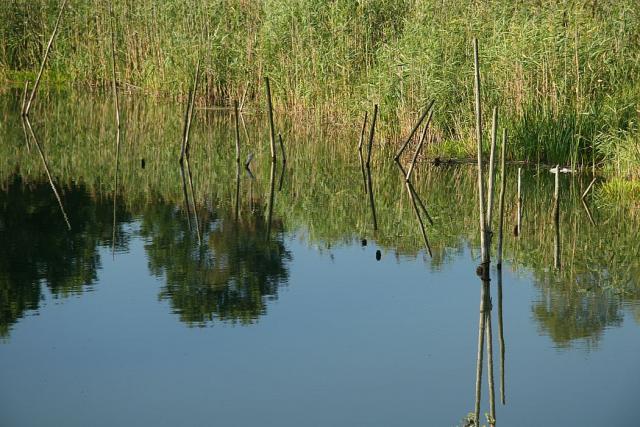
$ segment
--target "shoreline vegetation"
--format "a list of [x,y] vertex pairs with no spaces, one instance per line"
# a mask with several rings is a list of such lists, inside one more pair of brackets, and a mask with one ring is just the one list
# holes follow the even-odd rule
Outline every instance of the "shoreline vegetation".
[[[640,11],[635,1],[561,2],[542,4],[514,4],[505,0],[474,4],[446,1],[341,0],[324,3],[277,0],[262,1],[228,0],[211,3],[143,0],[113,4],[115,55],[112,59],[112,30],[108,0],[94,4],[69,1],[43,75],[42,89],[110,91],[112,83],[112,62],[114,58],[119,92],[184,100],[197,62],[201,65],[201,89],[195,105],[199,108],[232,108],[235,100],[244,111],[263,110],[263,77],[270,77],[276,113],[290,117],[310,116],[338,127],[358,128],[362,113],[379,103],[381,139],[397,146],[430,100],[435,100],[430,141],[444,157],[472,158],[475,152],[472,38],[480,39],[484,110],[500,107],[501,125],[510,132],[509,160],[597,169],[637,194],[640,171]],[[62,1],[10,1],[0,12],[0,86],[22,88],[26,80],[33,83]]]

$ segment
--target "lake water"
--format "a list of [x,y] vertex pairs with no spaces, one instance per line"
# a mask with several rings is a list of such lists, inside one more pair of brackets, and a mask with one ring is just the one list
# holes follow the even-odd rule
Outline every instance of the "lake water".
[[[485,332],[491,328],[491,345],[482,344],[480,420],[485,425],[494,400],[496,426],[637,426],[636,393],[640,384],[640,300],[638,218],[594,192],[585,208],[579,199],[591,176],[561,175],[559,222],[553,216],[553,176],[544,167],[524,170],[522,227],[517,238],[513,232],[516,223],[515,166],[507,171],[505,262],[501,273],[492,266],[490,287],[484,288],[476,273],[479,257],[475,167],[418,165],[414,184],[434,221],[425,227],[433,254],[430,258],[388,142],[378,141],[374,147],[372,172],[378,228],[376,232],[356,150],[358,127],[340,134],[318,119],[307,127],[278,121],[287,149],[287,165],[271,168],[265,119],[246,113],[241,132],[241,166],[236,170],[233,117],[225,111],[197,111],[190,160],[182,170],[178,162],[183,114],[179,107],[124,100],[123,135],[117,165],[111,100],[60,94],[42,98],[29,124],[22,128],[16,92],[0,96],[0,426],[222,425],[227,426],[462,426],[475,407],[481,298],[487,302]],[[250,174],[243,166],[251,153]]]

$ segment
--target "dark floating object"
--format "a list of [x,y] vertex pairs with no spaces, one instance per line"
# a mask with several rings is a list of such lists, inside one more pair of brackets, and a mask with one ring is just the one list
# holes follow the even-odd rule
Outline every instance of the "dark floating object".
[[145,160],[143,157],[141,160],[141,168],[144,169],[145,169]]
[[361,242],[361,246],[367,246],[367,241],[366,239],[362,239]]
[[480,263],[476,269],[476,273],[479,277],[483,277],[484,273],[484,265]]
[[376,260],[379,261],[381,260],[381,252],[380,250],[376,250]]

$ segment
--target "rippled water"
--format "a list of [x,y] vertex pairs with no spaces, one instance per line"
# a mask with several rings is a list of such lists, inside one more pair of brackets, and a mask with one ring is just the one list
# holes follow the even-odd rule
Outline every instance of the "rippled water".
[[481,407],[483,425],[494,397],[497,425],[522,426],[557,425],[634,426],[640,345],[637,218],[594,194],[586,212],[579,198],[590,177],[562,176],[561,216],[556,227],[550,209],[554,178],[545,170],[525,170],[523,229],[517,238],[511,231],[515,223],[515,170],[509,170],[504,272],[492,269],[490,287],[485,294],[475,269],[479,261],[474,169],[467,166],[418,167],[416,185],[435,222],[426,228],[434,256],[429,258],[403,183],[382,144],[374,157],[374,187],[379,229],[373,232],[371,213],[351,135],[334,135],[320,128],[309,131],[281,123],[287,143],[287,167],[270,168],[263,120],[247,115],[241,162],[252,152],[251,175],[242,166],[236,176],[232,117],[223,112],[200,112],[194,129],[192,158],[182,171],[178,163],[181,112],[168,106],[125,102],[125,134],[116,172],[109,100],[54,97],[31,123],[34,135],[25,140],[14,98],[5,96],[0,104],[2,145],[0,180],[0,424],[9,426],[218,425],[320,426],[461,425],[475,406],[480,305],[484,295],[492,334],[491,347],[483,345]]

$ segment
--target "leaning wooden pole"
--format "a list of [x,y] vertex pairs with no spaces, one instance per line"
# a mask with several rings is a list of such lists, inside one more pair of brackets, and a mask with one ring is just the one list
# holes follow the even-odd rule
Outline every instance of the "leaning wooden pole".
[[416,149],[411,163],[408,171],[405,178],[406,181],[409,181],[411,177],[413,171],[418,157],[421,151],[428,133],[430,123],[432,119],[433,113],[433,109],[431,109],[429,116],[426,123],[418,145]]
[[394,160],[398,160],[410,142],[417,131],[419,127],[424,120],[424,119],[430,111],[435,101],[433,99],[427,106],[421,115],[419,119],[412,129],[409,135],[400,149],[395,155]]
[[484,202],[485,198],[484,191],[482,150],[482,126],[481,103],[480,69],[478,47],[478,40],[474,37],[473,42],[474,55],[475,95],[476,138],[477,144],[478,189],[479,216],[480,230],[480,237],[481,255],[483,267],[483,277],[488,274],[488,267],[489,259],[485,242],[486,238],[486,228]]
[[55,23],[54,28],[47,45],[45,50],[39,71],[27,103],[23,113],[24,116],[28,116],[31,106],[36,94],[46,63],[49,53],[55,37],[57,33],[66,4],[68,0],[63,0],[58,16]]
[[487,236],[486,243],[488,247],[487,250],[489,254],[491,244],[492,226],[493,203],[495,172],[495,152],[497,136],[498,108],[493,107],[491,143],[489,167],[489,176],[486,219],[487,225],[486,224]]
[[25,83],[23,93],[21,100],[21,115],[23,116],[25,115],[25,111],[26,105],[27,95],[29,83],[28,79]]
[[502,267],[503,243],[503,233],[504,211],[505,204],[504,200],[505,196],[506,174],[505,163],[506,165],[506,159],[507,130],[503,128],[503,133],[501,151],[501,177],[499,201],[499,216],[498,233],[497,256],[497,264],[496,266],[499,271]]
[[367,187],[367,180],[362,152],[363,144],[365,135],[368,116],[368,112],[366,110],[365,112],[361,132],[359,141],[358,146],[358,152],[361,169],[363,180],[364,191],[366,195],[368,190]]
[[285,165],[287,161],[286,158],[286,154],[283,141],[282,135],[279,133],[278,132],[278,137],[279,143],[281,150],[282,156],[282,160],[283,166]]
[[367,159],[366,163],[367,177],[367,184],[370,204],[372,212],[373,226],[374,231],[378,230],[377,220],[373,190],[372,183],[371,169],[370,165],[374,139],[376,122],[378,113],[378,106],[379,105],[375,104],[369,136]]
[[270,129],[270,143],[271,157],[273,162],[277,161],[276,160],[275,135],[275,129],[273,115],[273,110],[271,94],[270,83],[269,78],[265,76],[265,81],[267,104],[267,110]]
[[189,108],[188,119],[187,124],[185,144],[185,155],[188,157],[190,153],[190,131],[193,118],[195,101],[197,94],[198,84],[199,80],[200,66],[200,59],[198,59],[194,76],[193,91]]

